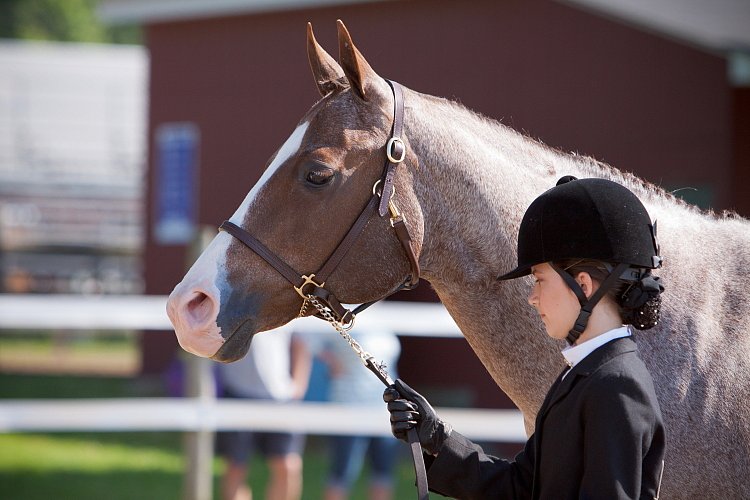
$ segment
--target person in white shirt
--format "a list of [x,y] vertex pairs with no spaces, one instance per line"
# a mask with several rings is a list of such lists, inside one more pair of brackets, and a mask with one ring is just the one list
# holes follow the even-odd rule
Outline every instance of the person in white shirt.
[[[260,333],[254,337],[248,353],[243,359],[227,364],[220,364],[218,368],[223,397],[232,398],[283,401],[300,400],[304,395],[308,385],[312,361],[309,350],[304,340],[288,331]],[[302,453],[306,436],[295,433],[239,431],[221,431],[217,436],[219,454],[224,457],[227,463],[221,484],[221,495],[224,500],[252,500],[252,492],[247,483],[248,461],[254,453],[261,452],[267,460],[270,473],[265,498],[272,500],[289,500],[302,498]]]
[[661,266],[655,227],[640,200],[624,186],[605,179],[580,179],[567,175],[556,186],[539,196],[528,208],[521,223],[518,244],[518,267],[497,279],[506,280],[532,275],[535,280],[527,301],[537,311],[549,337],[569,342],[562,355],[566,365],[549,391],[537,415],[535,431],[513,462],[493,457],[442,421],[423,397],[399,379],[384,392],[394,436],[405,441],[408,429],[416,428],[425,455],[430,489],[441,494],[461,499],[482,498],[535,499],[612,499],[657,498],[664,466],[665,432],[651,376],[638,355],[630,327],[645,331],[658,323],[662,283],[650,271]]

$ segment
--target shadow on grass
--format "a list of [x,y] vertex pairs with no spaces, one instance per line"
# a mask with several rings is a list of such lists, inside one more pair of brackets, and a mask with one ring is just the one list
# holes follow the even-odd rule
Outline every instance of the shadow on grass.
[[57,399],[66,398],[103,398],[165,396],[162,381],[157,378],[102,377],[40,374],[20,374],[0,373],[0,399],[14,399],[47,398]]
[[111,471],[104,473],[96,473],[81,471],[46,471],[42,472],[24,471],[10,473],[0,472],[0,499],[46,500],[50,499],[65,500],[88,500],[177,499],[181,497],[182,476],[178,473],[155,472]]

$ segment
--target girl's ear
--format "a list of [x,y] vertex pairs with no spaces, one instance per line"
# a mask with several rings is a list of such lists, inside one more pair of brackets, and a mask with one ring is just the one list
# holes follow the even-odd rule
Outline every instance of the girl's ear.
[[591,297],[595,290],[594,287],[595,283],[592,279],[589,273],[582,271],[575,277],[576,281],[581,287],[582,290],[587,298]]

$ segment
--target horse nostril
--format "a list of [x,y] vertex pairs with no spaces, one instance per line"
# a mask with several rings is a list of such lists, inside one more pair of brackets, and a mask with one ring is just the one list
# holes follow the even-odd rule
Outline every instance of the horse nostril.
[[199,291],[194,293],[194,297],[186,304],[186,312],[192,323],[196,323],[201,324],[206,322],[211,319],[212,314],[214,310],[214,301],[205,293]]

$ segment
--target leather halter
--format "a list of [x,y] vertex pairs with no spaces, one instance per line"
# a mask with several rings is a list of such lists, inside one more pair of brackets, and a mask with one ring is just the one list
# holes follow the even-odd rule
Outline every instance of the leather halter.
[[[304,315],[308,297],[312,295],[326,306],[336,320],[343,324],[351,324],[356,314],[377,301],[365,303],[351,311],[342,306],[339,300],[325,287],[325,283],[345,257],[363,231],[376,209],[380,217],[390,212],[390,222],[411,266],[411,273],[395,291],[414,288],[419,281],[420,269],[404,219],[393,201],[394,189],[393,184],[397,166],[405,159],[406,153],[405,144],[402,139],[404,106],[402,86],[396,82],[386,80],[393,92],[394,100],[394,117],[391,135],[386,145],[386,160],[382,176],[373,187],[373,194],[347,233],[317,273],[306,275],[300,274],[246,230],[229,221],[224,221],[219,229],[227,232],[236,238],[262,258],[292,284],[294,288],[304,301],[300,313]],[[378,184],[382,184],[382,190],[378,191]],[[316,312],[316,316],[320,317],[320,313]]]
[[[392,200],[395,190],[393,185],[397,166],[405,160],[406,148],[402,139],[404,106],[402,86],[394,81],[386,80],[392,90],[394,99],[394,119],[390,137],[386,145],[386,160],[381,178],[373,186],[371,197],[345,236],[317,273],[303,276],[295,270],[248,232],[230,221],[224,221],[219,228],[235,237],[262,258],[292,284],[303,300],[300,315],[304,315],[307,303],[311,296],[326,307],[327,311],[339,324],[340,333],[352,326],[356,314],[378,301],[363,303],[352,311],[344,308],[335,296],[324,287],[326,281],[346,256],[366,226],[375,211],[382,217],[390,212],[390,222],[411,266],[411,273],[395,291],[415,288],[419,281],[420,269],[405,220]],[[429,500],[425,463],[416,429],[412,427],[407,434],[414,465],[419,500]],[[367,353],[363,360],[366,366],[387,386],[394,384],[383,368]],[[316,311],[315,316],[326,319],[320,311]],[[378,185],[382,185],[379,193]]]

